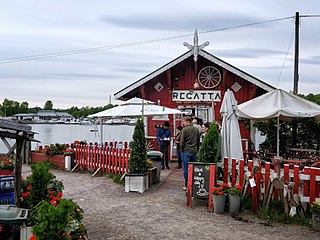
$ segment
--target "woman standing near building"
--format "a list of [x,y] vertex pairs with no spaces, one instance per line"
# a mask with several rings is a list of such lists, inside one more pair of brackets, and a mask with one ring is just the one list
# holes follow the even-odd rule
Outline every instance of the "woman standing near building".
[[178,169],[181,169],[182,167],[181,151],[180,146],[180,140],[181,132],[183,128],[182,126],[178,126],[177,131],[177,133],[175,137],[175,141],[177,149],[178,165]]
[[210,123],[208,122],[206,122],[206,123],[202,125],[202,131],[200,137],[200,142],[201,144],[203,140],[210,127]]

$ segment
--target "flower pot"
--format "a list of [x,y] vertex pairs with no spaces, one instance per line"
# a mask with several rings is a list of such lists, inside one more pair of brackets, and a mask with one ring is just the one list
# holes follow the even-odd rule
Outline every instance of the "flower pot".
[[0,175],[13,175],[13,170],[9,169],[1,169],[0,171]]
[[312,216],[312,229],[314,229],[316,231],[320,232],[320,213],[314,213],[313,211]]
[[125,175],[125,192],[136,192],[143,193],[147,188],[148,190],[148,174],[131,174],[129,173]]
[[71,156],[65,156],[65,170],[70,171],[71,171]]
[[214,213],[219,214],[223,214],[224,212],[226,199],[226,195],[213,195],[213,201],[214,209]]
[[229,213],[234,214],[238,214],[240,209],[241,200],[241,196],[236,196],[228,195],[229,212]]
[[22,226],[20,229],[20,240],[29,240],[32,235],[32,227],[30,227]]

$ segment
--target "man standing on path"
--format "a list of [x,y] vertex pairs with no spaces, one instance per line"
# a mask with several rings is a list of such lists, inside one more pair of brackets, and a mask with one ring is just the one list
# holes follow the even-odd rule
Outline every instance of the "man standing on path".
[[193,126],[192,125],[192,118],[189,116],[187,116],[183,118],[183,123],[185,127],[182,129],[180,139],[181,154],[183,166],[185,185],[182,190],[186,190],[188,179],[188,163],[191,162],[195,162],[196,160],[197,151],[198,151],[200,144],[200,134],[198,129]]
[[164,126],[159,128],[157,132],[157,138],[160,149],[161,150],[159,151],[163,153],[162,164],[162,171],[164,168],[164,164],[165,164],[167,169],[171,169],[170,168],[168,164],[169,156],[168,149],[170,145],[171,135],[170,125],[168,121],[166,121],[165,123],[164,121]]

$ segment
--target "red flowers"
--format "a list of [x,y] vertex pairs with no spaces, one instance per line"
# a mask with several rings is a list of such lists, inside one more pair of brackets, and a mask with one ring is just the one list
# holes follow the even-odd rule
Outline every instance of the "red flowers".
[[32,235],[29,240],[36,240],[37,238],[37,236],[36,235]]
[[229,188],[228,184],[224,183],[222,184],[220,184],[222,185],[218,187],[214,187],[213,190],[213,194],[216,195],[220,195],[227,194]]
[[56,197],[54,197],[51,195],[50,194],[49,199],[51,199],[50,202],[51,205],[56,206],[58,205],[59,201],[63,195],[60,191]]
[[214,187],[213,190],[213,194],[216,195],[223,195],[223,193],[220,188],[222,187]]
[[63,150],[63,155],[66,156],[73,156],[75,153],[76,152],[72,149],[65,149],[67,150]]
[[225,183],[223,183],[222,182],[221,187],[225,188],[229,188],[229,185]]
[[27,198],[29,196],[30,192],[26,192],[21,194],[22,198]]

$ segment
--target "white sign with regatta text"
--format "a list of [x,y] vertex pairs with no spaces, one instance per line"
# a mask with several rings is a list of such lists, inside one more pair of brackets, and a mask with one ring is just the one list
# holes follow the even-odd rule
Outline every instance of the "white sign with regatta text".
[[207,102],[211,102],[213,98],[214,103],[215,102],[220,102],[221,100],[221,91],[215,90],[216,91],[208,90],[200,91],[202,90],[197,91],[191,90],[174,90],[172,93],[172,101],[183,102],[195,102],[200,101]]

